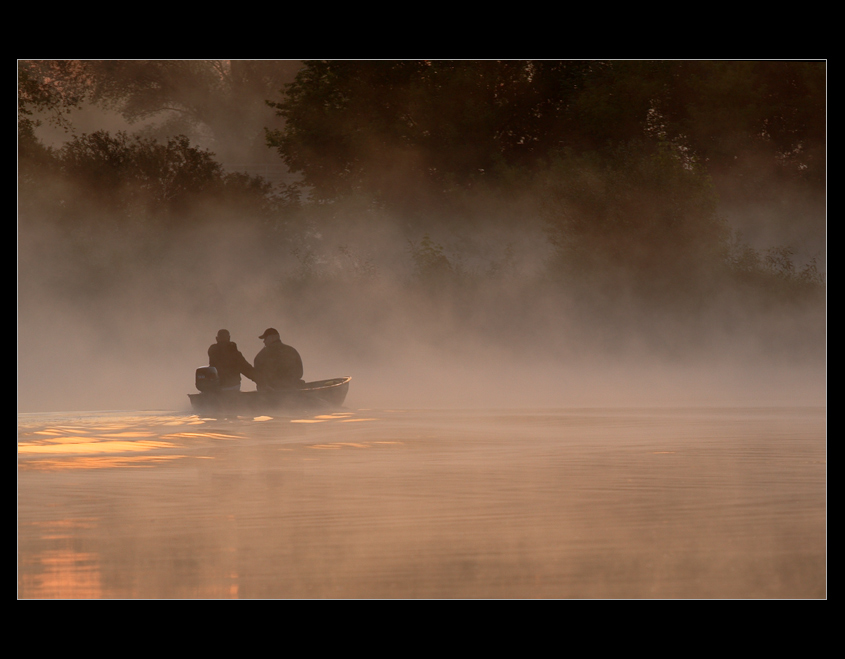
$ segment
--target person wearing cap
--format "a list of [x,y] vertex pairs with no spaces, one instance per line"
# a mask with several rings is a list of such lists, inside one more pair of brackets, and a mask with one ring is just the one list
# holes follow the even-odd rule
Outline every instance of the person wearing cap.
[[216,343],[211,345],[208,350],[209,366],[217,368],[221,391],[237,391],[241,389],[241,373],[255,382],[256,378],[255,369],[244,357],[237,347],[236,343],[232,342],[229,331],[221,328],[216,335]]
[[291,346],[282,343],[279,333],[275,328],[268,328],[259,338],[264,341],[265,346],[256,356],[254,362],[258,390],[272,390],[296,388],[302,384],[303,366],[299,353]]

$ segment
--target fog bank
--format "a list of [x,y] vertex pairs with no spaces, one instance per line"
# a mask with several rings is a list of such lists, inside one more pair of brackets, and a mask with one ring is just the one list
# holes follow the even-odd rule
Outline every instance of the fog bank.
[[823,303],[769,307],[723,293],[676,310],[620,295],[606,300],[568,295],[543,273],[542,235],[524,232],[473,240],[456,258],[445,235],[442,254],[452,257],[452,278],[423,277],[415,268],[407,237],[394,224],[315,239],[313,253],[292,253],[255,236],[227,228],[169,235],[153,247],[97,238],[83,258],[73,252],[61,233],[24,231],[19,244],[18,407],[20,412],[110,409],[187,409],[195,369],[207,363],[206,352],[218,329],[226,328],[250,362],[262,346],[258,336],[271,325],[303,355],[306,381],[346,375],[354,377],[346,405],[357,408],[423,407],[546,407],[688,405],[824,405],[826,398],[825,315]]

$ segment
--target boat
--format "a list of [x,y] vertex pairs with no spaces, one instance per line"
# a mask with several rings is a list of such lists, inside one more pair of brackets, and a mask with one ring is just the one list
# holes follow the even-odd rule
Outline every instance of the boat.
[[219,389],[216,370],[212,367],[197,368],[196,383],[200,393],[188,394],[193,410],[201,415],[215,415],[262,414],[277,411],[327,410],[342,406],[347,394],[351,377],[341,377],[304,383],[298,387],[284,390],[227,391]]

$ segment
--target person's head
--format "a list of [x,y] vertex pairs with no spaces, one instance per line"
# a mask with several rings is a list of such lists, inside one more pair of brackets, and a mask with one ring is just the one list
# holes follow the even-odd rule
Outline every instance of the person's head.
[[230,335],[229,331],[225,329],[222,329],[217,332],[216,339],[218,343],[228,343],[230,340]]
[[257,338],[264,340],[265,345],[269,344],[275,341],[280,341],[280,337],[279,333],[276,329],[272,328],[268,328],[262,335]]

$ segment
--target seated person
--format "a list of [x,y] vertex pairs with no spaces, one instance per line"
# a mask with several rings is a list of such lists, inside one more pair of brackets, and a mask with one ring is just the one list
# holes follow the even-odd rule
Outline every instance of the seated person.
[[264,340],[265,346],[255,357],[254,364],[257,386],[259,391],[297,388],[302,385],[303,365],[299,353],[292,347],[282,343],[278,331],[273,328],[268,328],[259,338]]
[[216,335],[216,343],[211,345],[208,350],[209,365],[217,369],[221,391],[240,391],[241,373],[255,382],[255,370],[243,356],[236,344],[230,340],[230,332],[222,328]]

